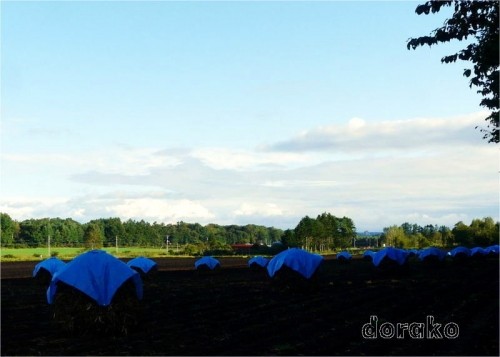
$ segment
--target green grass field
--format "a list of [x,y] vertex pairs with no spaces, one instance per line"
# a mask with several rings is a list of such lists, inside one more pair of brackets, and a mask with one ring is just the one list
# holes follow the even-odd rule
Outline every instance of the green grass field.
[[[47,259],[50,256],[47,247],[43,248],[1,248],[1,261],[35,261]],[[153,248],[131,247],[127,247],[119,248],[117,252],[114,247],[107,247],[102,249],[119,258],[132,258],[140,256],[143,256],[151,258],[160,257],[168,257],[167,253],[165,249]],[[56,256],[60,259],[65,260],[69,260],[86,251],[84,248],[55,247],[51,247],[51,254]],[[172,250],[170,254],[172,256]]]

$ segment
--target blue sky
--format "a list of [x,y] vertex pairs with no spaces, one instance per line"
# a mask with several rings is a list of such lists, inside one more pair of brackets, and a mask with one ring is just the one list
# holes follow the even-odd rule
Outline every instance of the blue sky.
[[409,222],[450,225],[490,215],[498,220],[498,148],[483,141],[475,125],[483,125],[484,111],[479,105],[480,98],[461,74],[467,63],[440,64],[440,58],[465,46],[461,42],[408,51],[406,39],[426,34],[441,25],[450,12],[418,17],[414,11],[419,2],[293,2],[289,1],[157,2],[29,2],[1,1],[1,21],[1,210],[18,220],[43,217],[71,217],[82,222],[105,216],[171,223],[179,221],[226,224],[260,224],[292,229],[304,215],[315,216],[324,212],[351,217],[359,230],[379,230],[389,225]]

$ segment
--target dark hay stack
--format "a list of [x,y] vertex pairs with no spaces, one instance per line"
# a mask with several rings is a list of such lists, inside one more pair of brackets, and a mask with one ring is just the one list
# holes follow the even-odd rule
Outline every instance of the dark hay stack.
[[453,261],[459,263],[463,263],[467,261],[468,261],[469,257],[466,253],[460,252],[458,253],[457,253],[452,257]]
[[135,286],[130,278],[118,289],[114,296],[110,305],[106,306],[100,306],[90,297],[76,289],[68,285],[61,282],[58,283],[58,290],[55,297],[53,315],[55,323],[62,329],[72,334],[79,335],[107,335],[111,336],[126,335],[131,331],[138,327],[141,313],[141,305],[136,295]]
[[34,278],[38,285],[42,286],[46,288],[49,286],[52,278],[52,274],[46,269],[42,267],[42,268],[39,269],[35,277]]
[[410,267],[407,259],[404,264],[401,265],[397,262],[393,260],[388,257],[384,257],[376,269],[377,273],[383,275],[398,276],[402,276],[406,275],[410,273]]
[[209,266],[205,264],[200,264],[196,269],[196,270],[198,274],[207,275],[211,275],[216,274],[218,273],[220,269],[220,265],[217,265],[213,268],[215,269],[210,269],[210,267]]
[[438,256],[434,255],[428,255],[430,256],[426,256],[422,261],[422,264],[423,262],[424,266],[433,267],[438,267],[444,264],[444,259],[442,260],[440,260]]
[[146,273],[140,268],[133,266],[131,267],[133,270],[138,272],[140,276],[142,281],[145,283],[149,281],[153,281],[157,275],[158,273],[158,267],[159,266],[155,265]]
[[338,262],[341,264],[349,264],[351,260],[346,258],[347,257],[341,256],[337,258]]
[[318,286],[322,272],[321,265],[320,265],[314,274],[308,279],[299,273],[290,268],[286,266],[282,266],[275,274],[271,281],[273,286],[279,289],[283,289],[295,291],[301,291],[305,292],[313,290]]
[[268,275],[267,268],[260,265],[256,263],[253,263],[249,265],[249,269],[248,270],[250,275],[252,279],[257,280],[262,280],[269,276]]
[[249,267],[251,271],[258,272],[266,271],[266,267],[264,267],[254,262],[255,263],[250,264]]

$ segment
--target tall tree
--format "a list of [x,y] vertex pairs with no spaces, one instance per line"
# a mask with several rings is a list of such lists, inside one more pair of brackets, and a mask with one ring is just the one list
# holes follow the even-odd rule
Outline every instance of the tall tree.
[[415,11],[418,15],[438,12],[445,6],[454,6],[454,12],[451,18],[447,19],[441,27],[434,30],[430,35],[408,39],[407,48],[415,49],[420,46],[427,45],[431,46],[452,40],[462,40],[471,37],[476,40],[462,50],[454,54],[443,57],[440,62],[447,63],[456,62],[456,60],[470,61],[473,65],[472,69],[468,68],[464,69],[463,75],[470,78],[470,87],[474,86],[478,87],[478,92],[483,96],[480,105],[490,110],[490,115],[484,119],[488,122],[487,129],[480,129],[484,134],[483,139],[488,139],[489,142],[498,143],[499,139],[499,34],[499,1],[462,1],[458,0],[448,1],[442,1],[432,0],[418,6]]
[[101,229],[98,224],[94,223],[89,223],[86,228],[84,234],[84,244],[86,248],[90,249],[94,249],[101,248],[103,243],[103,239],[101,231]]

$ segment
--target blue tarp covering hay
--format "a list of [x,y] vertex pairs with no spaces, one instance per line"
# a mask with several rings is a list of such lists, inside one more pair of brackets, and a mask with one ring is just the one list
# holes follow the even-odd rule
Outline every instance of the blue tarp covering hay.
[[370,250],[368,250],[363,253],[363,259],[371,261],[373,260],[373,257],[374,255],[376,253]]
[[404,265],[407,261],[408,257],[408,253],[404,250],[396,248],[388,247],[377,252],[373,255],[373,259],[372,261],[375,266],[379,267],[383,261],[389,261],[397,263],[400,266]]
[[454,258],[460,258],[469,257],[471,253],[469,249],[465,247],[459,246],[461,247],[457,247],[450,251],[448,254]]
[[144,257],[140,256],[142,257],[137,257],[127,262],[127,265],[132,268],[136,268],[141,270],[144,274],[146,274],[152,269],[156,267],[157,267],[157,263],[151,259]]
[[419,260],[424,261],[430,260],[434,260],[443,261],[444,260],[446,256],[446,252],[440,249],[434,247],[430,247],[421,251],[418,255]]
[[285,266],[297,272],[307,279],[310,279],[324,259],[321,255],[310,253],[301,249],[293,248],[281,252],[271,259],[267,266],[268,275],[272,278],[284,266]]
[[264,268],[268,265],[269,261],[270,260],[261,256],[257,256],[252,258],[248,260],[248,266],[251,267],[254,265],[260,266],[260,267]]
[[407,251],[409,255],[409,257],[418,256],[420,252],[419,250],[415,249],[411,249],[407,250]]
[[33,277],[36,277],[39,272],[42,268],[46,270],[52,276],[58,271],[63,268],[65,267],[66,263],[65,263],[61,260],[55,257],[51,257],[51,258],[45,260],[41,262],[36,265],[33,271]]
[[216,259],[210,256],[206,256],[201,258],[195,262],[195,269],[201,269],[205,267],[211,270],[213,270],[220,266],[220,262]]
[[470,255],[473,256],[483,256],[488,254],[486,250],[484,248],[480,247],[475,247],[470,250]]
[[352,255],[349,253],[345,251],[341,251],[343,252],[338,253],[336,257],[338,261],[339,260],[342,260],[347,261],[352,259]]
[[499,254],[500,246],[498,245],[493,245],[486,248],[485,247],[485,251],[488,253],[486,254],[497,255]]
[[135,286],[136,295],[138,299],[142,299],[143,292],[141,279],[139,273],[120,260],[102,250],[93,250],[80,255],[66,265],[64,269],[55,274],[47,291],[47,299],[49,304],[53,303],[57,289],[58,282],[62,282],[80,291],[96,301],[99,306],[106,306],[110,304],[116,292],[127,280],[131,279]]

